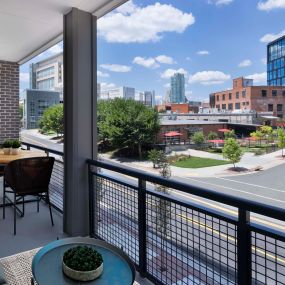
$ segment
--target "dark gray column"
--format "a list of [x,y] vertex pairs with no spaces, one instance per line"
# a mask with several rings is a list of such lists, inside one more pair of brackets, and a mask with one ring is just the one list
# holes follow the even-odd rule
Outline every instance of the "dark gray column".
[[97,97],[96,52],[96,17],[89,13],[73,8],[68,14],[64,16],[64,107],[65,131],[64,154],[65,183],[64,188],[64,232],[72,236],[85,235],[89,234],[88,191],[88,178],[86,158],[96,158],[96,101]]

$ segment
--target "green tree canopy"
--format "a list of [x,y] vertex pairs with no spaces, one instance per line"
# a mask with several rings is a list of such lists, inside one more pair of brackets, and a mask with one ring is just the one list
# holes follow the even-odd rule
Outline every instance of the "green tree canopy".
[[40,122],[40,128],[43,130],[48,131],[52,131],[57,133],[57,135],[62,135],[64,131],[64,119],[63,106],[62,104],[58,104],[50,107],[44,111],[43,116]]
[[277,130],[278,146],[278,147],[282,149],[282,158],[284,155],[283,151],[284,153],[285,141],[285,130],[282,128],[278,128]]
[[142,158],[142,146],[145,144],[150,144],[154,143],[156,135],[160,127],[159,122],[158,114],[156,110],[150,108],[139,102],[129,99],[117,98],[113,100],[103,101],[98,101],[98,128],[101,139],[107,139],[115,147],[124,147],[137,148],[140,158]]
[[229,160],[233,163],[234,167],[236,167],[235,164],[239,162],[241,159],[243,153],[241,148],[238,142],[233,138],[228,138],[225,142],[223,149],[223,157]]
[[205,139],[204,134],[201,132],[195,132],[193,136],[192,137],[193,142],[198,145],[200,145],[204,143]]
[[218,134],[216,132],[210,131],[207,137],[208,140],[214,140],[218,139]]
[[236,137],[235,132],[234,130],[230,130],[230,131],[224,133],[224,135],[225,139],[234,138]]

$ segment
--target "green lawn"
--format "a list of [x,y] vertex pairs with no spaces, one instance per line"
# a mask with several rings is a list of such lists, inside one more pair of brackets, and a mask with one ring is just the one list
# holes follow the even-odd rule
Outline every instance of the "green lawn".
[[171,164],[174,166],[184,168],[199,168],[215,166],[229,164],[231,163],[229,161],[212,159],[208,158],[195,157],[191,157],[181,160],[177,161]]

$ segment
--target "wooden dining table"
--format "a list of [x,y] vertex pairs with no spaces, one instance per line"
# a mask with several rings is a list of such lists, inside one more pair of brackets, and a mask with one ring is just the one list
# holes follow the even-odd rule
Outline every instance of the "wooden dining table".
[[14,155],[11,154],[7,155],[4,154],[3,150],[0,149],[0,164],[5,165],[14,160],[27,158],[38,157],[45,157],[46,155],[44,152],[27,150],[20,150],[18,154]]

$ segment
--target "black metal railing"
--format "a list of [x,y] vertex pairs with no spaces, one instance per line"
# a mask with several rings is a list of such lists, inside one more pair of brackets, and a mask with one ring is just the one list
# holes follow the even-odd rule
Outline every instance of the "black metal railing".
[[[91,236],[105,240],[121,248],[133,259],[139,272],[156,284],[236,284],[240,285],[257,284],[285,284],[285,240],[284,227],[282,223],[285,219],[285,210],[260,203],[194,186],[170,179],[166,179],[138,170],[134,170],[117,164],[98,161],[88,160],[90,195],[90,226]],[[165,194],[156,190],[157,185],[166,187],[171,190],[170,194]],[[214,205],[205,207],[203,201]]]
[[53,207],[60,212],[63,213],[63,197],[64,191],[63,187],[64,179],[64,171],[63,156],[63,152],[32,144],[26,142],[22,142],[22,147],[28,150],[32,150],[31,149],[43,151],[48,156],[53,156],[55,157],[55,161],[49,187],[50,193],[50,200]]

